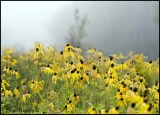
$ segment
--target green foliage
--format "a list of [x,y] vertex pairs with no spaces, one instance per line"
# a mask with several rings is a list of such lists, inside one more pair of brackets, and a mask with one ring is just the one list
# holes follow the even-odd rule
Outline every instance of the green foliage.
[[[142,113],[159,113],[159,59],[147,62],[142,54],[138,54],[125,56],[121,55],[121,56],[116,55],[107,57],[108,56],[104,56],[102,52],[97,52],[96,49],[89,49],[86,59],[80,53],[76,52],[76,48],[75,48],[68,44],[66,45],[62,54],[58,53],[61,51],[53,50],[48,50],[42,45],[36,42],[36,48],[25,54],[14,52],[10,49],[6,49],[4,54],[1,57],[2,62],[1,69],[1,113],[6,114],[10,114],[12,113],[17,114],[21,114],[25,113],[30,114],[41,114],[45,113],[54,114],[64,113],[81,114],[86,114],[90,108],[95,108],[96,113],[104,109],[108,110],[110,114],[115,113],[121,113],[119,114],[129,113],[128,110],[133,102],[137,103],[137,109],[135,106],[135,111]],[[18,86],[19,95],[20,96],[16,97],[15,88],[16,90]],[[152,111],[147,111],[151,103],[153,106]],[[120,100],[123,97],[125,104],[119,104]],[[121,58],[125,59],[122,66],[120,59]],[[119,106],[119,110],[115,110],[115,106]],[[21,77],[16,77],[16,71]],[[146,97],[147,95],[147,102],[143,103]],[[24,94],[26,97],[26,102],[23,98]],[[55,105],[51,109],[51,104]],[[145,106],[145,109],[141,108],[141,106]],[[37,47],[41,50],[36,51]],[[25,95],[29,95],[30,93],[30,98]],[[67,107],[68,111],[64,108]],[[137,88],[137,91],[133,90]],[[72,79],[75,77],[75,80]],[[12,60],[16,60],[15,62]]]

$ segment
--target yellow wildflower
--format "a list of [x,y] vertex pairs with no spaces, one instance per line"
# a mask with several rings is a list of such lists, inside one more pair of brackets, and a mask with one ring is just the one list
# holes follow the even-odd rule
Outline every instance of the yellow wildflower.
[[52,83],[56,84],[57,80],[58,76],[57,78],[57,73],[54,73],[53,77],[52,75]]
[[136,104],[135,103],[131,103],[131,107],[130,105],[127,109],[127,114],[136,114],[135,106]]
[[77,104],[79,101],[79,94],[78,96],[75,92],[72,96],[71,94],[70,100],[71,99],[73,104],[76,105],[77,105]]
[[35,46],[36,44],[36,51],[34,55],[34,58],[38,58],[37,57],[42,54],[43,55],[44,55],[44,51],[42,50],[44,50],[44,46],[41,44],[37,42],[36,42]]
[[99,114],[108,114],[110,112],[106,109],[101,109],[99,112]]
[[15,59],[13,59],[12,63],[11,61],[11,66],[15,66],[17,64],[17,60]]
[[54,110],[55,104],[54,103],[50,103],[49,106],[50,107],[49,110],[52,111]]
[[5,81],[7,80],[2,80],[1,85],[2,88],[5,89],[5,86],[10,86],[8,82]]
[[84,74],[83,78],[87,81],[88,85],[89,83],[89,76],[88,78],[89,73],[85,73],[87,74]]
[[22,98],[23,103],[26,103],[26,95],[24,94],[23,93]]
[[70,99],[69,102],[65,105],[65,109],[66,113],[71,112],[73,111],[74,107],[74,105]]
[[47,51],[55,51],[55,49],[51,46],[49,46],[45,49],[47,49]]
[[109,114],[119,114],[119,110],[118,112],[119,108],[119,106],[116,106],[116,107],[109,110]]
[[20,95],[18,90],[19,88],[19,87],[18,87],[14,89],[14,93],[17,99]]
[[97,113],[95,108],[93,107],[92,107],[88,109],[87,114],[96,114]]
[[4,95],[5,97],[12,96],[13,96],[13,93],[12,92],[8,90],[4,90]]

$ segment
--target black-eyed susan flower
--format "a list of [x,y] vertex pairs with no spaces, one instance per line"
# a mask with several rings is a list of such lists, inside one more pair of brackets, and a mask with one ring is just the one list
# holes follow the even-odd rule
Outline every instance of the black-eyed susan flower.
[[4,92],[0,94],[2,95],[0,96],[5,96],[6,97],[11,96],[12,98],[13,94],[10,90],[8,90],[4,89]]
[[5,66],[7,67],[3,67],[5,68],[2,70],[7,72],[7,74],[11,74],[12,72],[11,71],[11,67]]
[[145,81],[144,77],[140,77],[139,80],[139,85],[138,90],[139,92],[143,92],[145,89]]
[[36,49],[35,50],[34,58],[36,58],[40,55],[44,55],[44,46],[41,44],[37,42],[35,44]]
[[89,85],[89,75],[88,77],[89,73],[87,71],[83,76],[83,77],[85,80],[85,82],[86,80]]
[[102,51],[99,51],[98,54],[99,57],[103,57],[103,55]]
[[117,82],[117,77],[113,74],[114,75],[111,74],[105,81],[107,82],[105,83],[109,85],[107,86],[114,88],[112,87],[116,87],[116,85],[115,85]]
[[147,69],[152,67],[152,60],[148,61],[150,62],[144,62],[144,63],[143,67]]
[[58,79],[56,71],[52,77],[52,83],[56,84],[57,82],[57,77]]
[[[137,93],[131,90],[128,90],[126,93],[126,97],[128,102],[132,103],[133,101],[134,103],[137,102],[142,103],[143,102],[143,98],[138,95],[137,94]],[[137,90],[138,90],[138,89],[137,88]]]
[[38,90],[43,90],[44,82],[44,80],[40,80],[42,81],[39,81],[37,87],[40,89]]
[[149,103],[149,106],[147,110],[149,113],[149,114],[153,114],[154,113],[153,104]]
[[117,65],[115,68],[117,70],[124,70],[128,69],[128,67],[126,63],[125,62],[121,62],[123,63]]
[[105,87],[106,94],[110,93],[111,88],[108,86],[108,82],[107,84],[106,82]]
[[109,60],[112,61],[113,61],[113,56],[109,56]]
[[17,86],[14,90],[14,94],[16,97],[16,98],[20,97],[20,94],[18,89],[20,88],[18,87]]
[[73,52],[75,48],[69,44],[66,44],[65,49],[64,47],[64,51],[63,54],[65,55],[63,55],[65,59],[69,57],[70,55],[73,59],[75,56],[74,52]]
[[70,99],[69,102],[65,105],[65,109],[66,113],[71,113],[74,109],[75,106],[74,105]]
[[16,77],[17,79],[21,77],[20,76],[18,72],[17,73],[17,69],[16,68],[13,72],[13,73]]
[[79,70],[78,72],[76,68],[75,68],[73,69],[72,69],[68,75],[71,77],[69,77],[71,80],[72,85],[77,79],[78,81],[79,76],[80,78]]
[[141,104],[138,109],[139,109],[138,112],[138,113],[145,114],[149,114],[148,110],[149,106],[148,104],[143,102],[142,104],[141,102]]
[[56,99],[54,100],[58,99],[58,94],[53,90],[52,90],[47,93],[47,97],[51,100]]
[[23,93],[22,98],[23,103],[26,103],[26,95],[24,94]]
[[17,64],[17,60],[15,59],[14,58],[11,62],[11,65],[12,67],[16,65]]
[[53,74],[54,72],[51,65],[49,63],[47,67],[41,67],[41,71],[47,74]]
[[39,82],[35,80],[31,80],[29,83],[29,85],[31,89],[34,93],[37,93],[41,90],[43,90],[44,82],[44,80],[40,81]]
[[74,89],[76,90],[80,90],[84,88],[85,84],[85,82],[83,81],[85,81],[83,76],[81,76],[74,84]]
[[119,114],[119,113],[118,109],[119,111],[119,106],[115,106],[117,107],[112,108],[109,110],[109,114]]
[[126,106],[127,102],[126,104],[126,96],[124,95],[125,96],[121,96],[118,100],[118,101],[117,105],[121,107],[122,107]]
[[76,105],[78,104],[76,103],[78,103],[80,99],[79,100],[79,95],[76,93],[74,93],[74,94],[70,96],[70,98],[73,104]]
[[93,107],[92,107],[88,109],[87,114],[96,114],[97,113],[95,108]]
[[2,63],[6,63],[10,62],[11,58],[10,54],[4,54],[3,56],[2,54],[1,61]]
[[97,67],[98,66],[94,65],[93,64],[91,73],[92,79],[92,80],[96,80],[97,78],[97,73],[98,75],[97,71]]
[[96,49],[95,48],[92,48],[88,49],[87,53],[91,54],[95,54],[96,53]]
[[26,85],[23,81],[22,86],[22,90],[25,94],[26,90]]
[[55,104],[54,103],[50,103],[49,106],[49,110],[53,112],[54,108],[55,108]]
[[112,74],[113,76],[117,76],[117,73],[115,67],[115,63],[111,63],[110,67],[108,71],[108,74]]
[[76,67],[73,62],[72,60],[68,66],[68,69],[72,69],[76,68]]
[[50,46],[49,46],[45,49],[48,51],[55,51],[54,47]]
[[136,110],[135,107],[136,103],[131,103],[131,104],[127,109],[127,114],[136,114]]
[[74,50],[74,47],[69,44],[66,44],[65,48],[64,49],[65,52],[69,51]]
[[109,110],[105,109],[101,109],[99,112],[99,114],[109,114]]
[[79,62],[77,65],[77,69],[82,70],[80,71],[85,71],[86,69],[86,65],[85,65],[83,60],[81,58]]
[[2,88],[5,89],[6,89],[5,86],[10,86],[8,82],[6,80],[2,80],[1,85]]
[[30,92],[29,92],[25,95],[29,98],[31,97],[31,96]]

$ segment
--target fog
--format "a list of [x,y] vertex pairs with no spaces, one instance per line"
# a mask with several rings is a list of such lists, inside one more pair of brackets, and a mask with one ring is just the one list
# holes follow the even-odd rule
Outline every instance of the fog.
[[34,43],[37,41],[45,45],[46,46],[50,45],[54,45],[58,49],[62,49],[66,42],[66,37],[69,37],[69,30],[71,26],[75,25],[75,20],[74,15],[75,9],[78,9],[81,17],[87,14],[88,23],[86,26],[85,30],[87,34],[82,40],[82,43],[95,48],[100,51],[101,50],[105,55],[109,55],[120,52],[126,54],[132,51],[135,53],[143,53],[151,59],[156,59],[159,55],[159,2],[153,1],[134,1],[130,2],[122,1],[100,1],[94,1],[92,2],[88,1],[84,2],[76,1],[59,1],[42,1],[36,2],[20,1],[22,2],[17,1],[11,2],[1,1],[1,48],[11,46],[16,48],[20,50],[27,51],[34,47]]

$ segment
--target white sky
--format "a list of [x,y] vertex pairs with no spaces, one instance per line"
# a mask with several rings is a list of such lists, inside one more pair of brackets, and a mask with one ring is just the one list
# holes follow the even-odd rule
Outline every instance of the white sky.
[[[47,25],[51,25],[49,24],[53,23],[53,19],[56,17],[59,10],[72,3],[72,1],[38,1],[40,2],[32,1],[1,1],[1,41],[2,47],[5,46],[13,46],[16,42],[16,47],[23,44],[24,47],[33,47],[36,40],[37,41],[44,43],[42,44],[48,45],[50,42],[50,40],[56,39],[56,35],[55,37],[48,32],[48,28]],[[17,39],[12,39],[15,38]],[[25,39],[24,37],[25,35]]]

